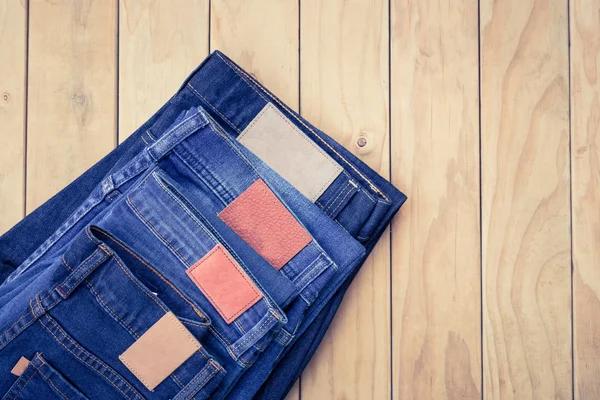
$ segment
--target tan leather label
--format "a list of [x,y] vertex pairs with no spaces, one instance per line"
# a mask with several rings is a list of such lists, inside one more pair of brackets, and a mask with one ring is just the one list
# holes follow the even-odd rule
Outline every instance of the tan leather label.
[[151,327],[123,353],[118,357],[125,366],[151,391],[179,367],[196,351],[202,346],[177,318],[172,312],[168,312]]
[[342,167],[286,117],[272,104],[268,103],[239,136],[237,140],[265,162],[271,168],[279,174],[304,195],[312,201],[316,201],[342,171]]
[[26,358],[25,357],[21,357],[11,370],[11,374],[18,376],[21,376],[25,370],[28,366],[30,361]]

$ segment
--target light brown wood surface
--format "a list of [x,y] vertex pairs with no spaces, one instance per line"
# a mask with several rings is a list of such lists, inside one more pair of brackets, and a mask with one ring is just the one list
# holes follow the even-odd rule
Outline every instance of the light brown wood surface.
[[571,328],[569,117],[569,99],[567,2],[504,1],[494,2],[490,0],[481,2],[481,85],[482,191],[483,353],[484,391],[487,399],[566,399],[572,397]]
[[26,90],[26,55],[27,33],[26,24],[27,6],[25,1],[20,2],[13,0],[1,0],[0,5],[0,53],[4,62],[0,63],[0,126],[3,151],[0,157],[0,232],[4,232],[21,219],[24,215],[24,206],[25,192],[24,188],[25,166],[25,112]]
[[573,317],[574,385],[575,399],[579,400],[600,398],[600,334],[600,224],[600,136],[600,3],[594,0],[575,0],[570,2],[571,48],[571,134],[572,192],[573,268]]
[[208,54],[208,36],[209,0],[176,0],[172,1],[154,0],[119,0],[118,69],[118,106],[119,114],[118,121],[119,143],[124,140],[155,113],[177,90],[183,81]]
[[[288,399],[579,399],[600,399],[600,175],[598,135],[600,128],[600,6],[597,0],[413,0],[0,0],[0,141],[0,233],[9,228],[109,152],[165,103],[185,78],[211,50],[221,49],[291,106],[403,190],[410,197],[351,286],[326,337]],[[363,147],[356,145],[359,138],[367,139]]]
[[116,37],[117,9],[115,2],[90,0],[56,1],[32,0],[29,2],[28,59],[26,201],[26,211],[30,212],[85,171],[114,147],[116,140]]
[[[301,54],[300,73],[301,85],[300,90],[302,115],[326,132],[384,176],[389,178],[389,108],[388,9],[386,1],[352,2],[340,0],[310,0],[302,2],[300,34]],[[391,384],[390,367],[390,251],[389,232],[385,232],[376,247],[351,286],[335,320],[313,359],[302,376],[301,385],[302,398],[312,399],[327,398],[380,399],[389,396]],[[367,140],[362,148],[357,145],[359,139]]]
[[393,182],[410,196],[393,225],[392,262],[393,286],[393,355],[394,399],[473,399],[481,397],[481,376],[479,178],[478,58],[477,3],[465,0],[448,0],[436,2],[419,0],[414,2],[394,1],[392,11],[392,174]]

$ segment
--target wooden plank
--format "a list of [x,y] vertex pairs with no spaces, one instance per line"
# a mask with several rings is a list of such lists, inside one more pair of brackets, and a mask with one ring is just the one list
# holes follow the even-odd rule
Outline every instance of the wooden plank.
[[[220,50],[259,80],[290,107],[297,110],[299,94],[298,47],[298,2],[294,0],[262,0],[258,2],[249,0],[211,0],[211,50]],[[286,400],[300,399],[300,386],[297,382],[286,398]]]
[[29,60],[27,138],[27,212],[31,211],[91,166],[114,147],[116,135],[115,129],[116,99],[116,9],[114,1],[91,0],[50,2],[39,0],[31,0],[30,5]]
[[600,3],[595,0],[574,0],[570,2],[571,34],[571,95],[572,181],[573,260],[574,264],[573,282],[574,320],[573,338],[574,344],[574,382],[575,398],[579,400],[600,398],[600,345],[598,338],[600,331],[600,165],[600,33]]
[[211,50],[220,50],[253,75],[280,98],[290,107],[297,110],[299,97],[298,88],[299,77],[298,66],[298,2],[294,0],[263,0],[259,2],[248,0],[213,0],[211,7]]
[[567,1],[482,0],[481,5],[482,218],[483,263],[484,379],[484,395],[490,399],[566,399],[572,397],[570,247],[568,58]]
[[150,0],[141,2],[136,0],[119,0],[119,141],[123,141],[158,110],[176,91],[184,80],[208,54],[209,18],[209,0],[180,0],[170,1]]
[[25,1],[5,0],[0,0],[0,53],[6,62],[0,63],[0,125],[2,129],[1,139],[3,148],[2,157],[0,157],[0,234],[4,233],[23,217],[25,197],[24,182],[25,173],[24,154],[25,132],[26,56],[27,26]]
[[[388,2],[383,0],[369,2],[336,0],[306,0],[301,3],[301,108],[303,116],[333,137],[384,176],[389,176],[389,113]],[[389,231],[385,233],[351,286],[327,334],[310,364],[302,375],[301,386],[302,399],[342,398],[347,399],[389,399],[391,358],[390,339],[390,250]],[[366,139],[364,147],[358,147],[358,139]]]
[[478,26],[477,3],[469,0],[421,0],[410,2],[395,0],[392,4],[392,101],[392,167],[393,183],[408,194],[408,201],[393,224],[392,263],[393,287],[392,301],[393,385],[395,399],[481,399],[480,248],[480,216],[478,83]]

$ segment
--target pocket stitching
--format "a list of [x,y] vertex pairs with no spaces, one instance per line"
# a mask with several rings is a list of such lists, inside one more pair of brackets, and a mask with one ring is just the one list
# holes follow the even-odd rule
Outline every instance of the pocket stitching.
[[43,318],[47,319],[49,323],[53,324],[56,330],[61,331],[62,336],[81,352],[87,353],[90,358],[97,362],[106,370],[115,375],[114,378],[121,382],[125,386],[126,386],[136,398],[143,400],[143,398],[139,396],[134,388],[114,371],[112,368],[83,348],[66,334],[46,313],[39,321],[55,340],[78,360],[87,365],[93,370],[101,376],[128,399],[132,399],[127,394],[106,376],[87,361],[83,359],[59,339],[42,320]]

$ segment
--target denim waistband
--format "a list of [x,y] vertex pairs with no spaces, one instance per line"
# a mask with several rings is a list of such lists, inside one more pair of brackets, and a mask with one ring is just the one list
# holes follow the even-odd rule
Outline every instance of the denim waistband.
[[[190,111],[188,118],[209,119],[208,127],[180,142],[173,150],[171,164],[176,163],[183,169],[190,172],[186,176],[186,181],[197,182],[194,187],[203,186],[203,190],[188,190],[188,196],[193,197],[192,201],[200,205],[197,212],[204,214],[204,218],[212,225],[222,226],[221,231],[228,231],[227,226],[215,216],[258,181],[262,181],[273,193],[292,216],[301,224],[316,224],[317,228],[312,227],[306,231],[313,237],[313,241],[303,248],[280,269],[281,273],[292,281],[304,300],[310,305],[318,295],[320,291],[337,268],[336,264],[321,246],[321,242],[335,242],[340,248],[344,248],[351,253],[359,247],[352,238],[341,236],[331,226],[335,224],[323,215],[309,214],[309,209],[315,206],[309,203],[297,202],[292,206],[280,197],[284,192],[294,192],[295,197],[300,195],[294,189],[274,179],[274,173],[267,169],[259,172],[253,163],[243,154],[241,145],[231,138],[200,108],[195,111]],[[281,289],[277,287],[273,289],[277,292]]]
[[338,143],[313,126],[288,107],[250,75],[220,52],[216,50],[187,80],[183,87],[192,91],[200,100],[203,106],[233,137],[237,137],[248,128],[266,106],[273,106],[311,141],[344,169],[328,186],[314,202],[331,218],[335,220],[341,225],[355,238],[364,243],[380,228],[385,218],[397,204],[405,201],[405,196],[379,175]]
[[58,266],[63,260],[58,260],[50,267],[52,278],[45,289],[40,291],[34,298],[29,300],[29,306],[19,318],[6,328],[1,326],[3,332],[0,336],[0,350],[21,332],[44,314],[70,295],[83,281],[89,274],[111,256],[108,249],[89,240],[86,231],[79,234],[64,255],[64,259],[71,265],[77,266],[71,271]]
[[187,119],[177,124],[163,134],[155,141],[123,166],[104,178],[89,195],[85,201],[62,223],[60,227],[7,278],[4,283],[12,281],[24,272],[45,253],[76,224],[113,192],[140,175],[150,166],[167,153],[174,147],[188,136],[208,124],[208,120],[202,117],[203,114],[198,114],[199,117]]

